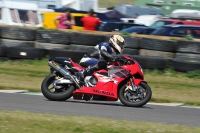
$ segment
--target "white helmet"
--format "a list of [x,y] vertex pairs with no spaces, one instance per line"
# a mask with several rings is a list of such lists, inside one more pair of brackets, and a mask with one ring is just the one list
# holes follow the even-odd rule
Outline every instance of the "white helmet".
[[123,37],[119,35],[112,35],[109,40],[109,42],[117,53],[120,54],[122,53],[125,43],[125,41]]

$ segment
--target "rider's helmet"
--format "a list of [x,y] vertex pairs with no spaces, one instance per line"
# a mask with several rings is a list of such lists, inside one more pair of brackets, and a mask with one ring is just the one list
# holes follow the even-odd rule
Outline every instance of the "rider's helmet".
[[125,41],[123,37],[119,35],[112,35],[109,40],[109,44],[111,44],[111,46],[112,46],[116,53],[121,54],[123,50],[125,43]]

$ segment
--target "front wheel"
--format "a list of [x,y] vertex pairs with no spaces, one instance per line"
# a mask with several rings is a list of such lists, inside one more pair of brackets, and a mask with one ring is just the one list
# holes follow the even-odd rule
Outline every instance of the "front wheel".
[[48,99],[54,101],[64,101],[68,99],[72,96],[72,94],[75,89],[74,85],[71,84],[69,85],[66,84],[64,85],[55,86],[55,83],[53,83],[57,80],[56,77],[57,77],[56,74],[51,74],[47,76],[43,81],[41,86],[41,90],[44,96]]
[[121,87],[118,93],[119,97],[119,99],[124,105],[132,107],[140,107],[144,105],[148,102],[150,101],[152,94],[151,88],[144,82],[141,82],[138,86],[138,88],[134,91],[126,84]]

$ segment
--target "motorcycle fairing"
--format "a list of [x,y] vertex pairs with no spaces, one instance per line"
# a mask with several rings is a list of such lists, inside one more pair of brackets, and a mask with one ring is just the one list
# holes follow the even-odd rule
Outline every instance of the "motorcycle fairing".
[[73,64],[74,67],[73,68],[79,71],[83,70],[85,68],[82,67],[78,64],[74,62],[70,59],[72,64]]
[[66,65],[70,67],[73,67],[73,63],[72,65],[70,58],[66,57],[55,57],[51,59],[49,59],[56,62],[62,64]]
[[109,73],[105,70],[101,70],[99,71],[98,71],[94,73],[93,72],[93,76],[95,76],[97,78],[98,82],[94,87],[87,87],[85,86],[81,88],[76,90],[73,92],[73,96],[75,96],[79,94],[85,94],[96,95],[105,96],[110,99],[112,99],[112,101],[116,101],[118,100],[118,96],[117,92],[118,86],[126,77],[127,76],[123,75],[123,79],[121,76],[116,75],[112,78],[109,77],[104,74],[103,76],[101,73],[106,73],[104,72]]
[[123,68],[128,71],[130,72],[130,74],[134,76],[133,81],[134,85],[138,86],[141,82],[145,82],[144,79],[143,73],[140,65],[136,62],[134,63],[136,64],[122,66],[122,68]]
[[137,86],[142,82],[144,82],[144,80],[134,78],[133,81],[134,85]]
[[[132,75],[134,75],[139,74],[141,79],[145,78],[143,76],[143,75],[142,71],[137,63],[136,63],[132,65],[126,65],[121,67],[126,70]],[[141,71],[138,71],[139,70]]]
[[69,68],[73,68],[77,70],[78,71],[82,70],[84,68],[82,67],[78,64],[72,61],[72,59],[67,57],[55,57],[49,60],[52,60],[61,64],[67,65]]

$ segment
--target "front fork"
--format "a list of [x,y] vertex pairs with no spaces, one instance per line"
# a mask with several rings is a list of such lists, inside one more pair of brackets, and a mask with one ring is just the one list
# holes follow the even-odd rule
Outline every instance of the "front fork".
[[130,78],[130,84],[129,82],[131,90],[136,91],[138,87],[135,85],[134,86],[133,79],[134,78]]
[[137,79],[133,77],[131,77],[128,82],[128,85],[126,89],[126,95],[129,100],[133,100],[142,99],[144,98],[144,91],[143,89],[139,87],[139,84],[142,82],[146,82],[140,79]]
[[138,89],[138,85],[142,82],[146,82],[144,80],[138,79],[137,79],[133,77],[134,78],[130,78],[129,83],[129,84],[133,91],[136,91]]

